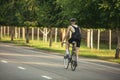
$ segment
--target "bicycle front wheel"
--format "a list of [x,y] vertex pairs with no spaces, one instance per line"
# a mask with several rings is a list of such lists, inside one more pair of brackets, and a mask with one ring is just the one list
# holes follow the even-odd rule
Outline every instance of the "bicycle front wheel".
[[68,69],[69,63],[69,58],[65,56],[64,57],[63,61],[64,59],[64,68],[67,69]]

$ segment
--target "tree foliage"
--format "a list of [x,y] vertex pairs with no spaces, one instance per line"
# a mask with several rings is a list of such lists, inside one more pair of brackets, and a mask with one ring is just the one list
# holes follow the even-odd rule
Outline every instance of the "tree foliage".
[[[0,12],[1,10],[0,19],[1,25],[4,24],[2,25],[17,26],[26,26],[26,22],[29,22],[31,25],[33,22],[37,22],[37,16],[38,12],[37,12],[39,8],[38,7],[37,1],[39,0],[0,0],[2,5],[0,5]],[[28,23],[27,26],[29,26]]]
[[68,25],[69,23],[69,19],[73,17],[77,18],[78,22],[78,23],[81,27],[92,28],[120,28],[120,0],[0,0],[0,25],[5,25],[24,26],[36,26],[34,25],[49,27],[64,27]]
[[38,15],[39,19],[38,17],[39,25],[40,25],[44,27],[54,27],[62,25],[61,24],[61,20],[62,22],[61,17],[62,17],[60,13],[61,11],[61,9],[59,5],[57,5],[56,0],[43,0],[40,4],[39,10],[40,8],[39,13],[39,17]]
[[67,17],[65,20],[66,20],[72,17],[76,17],[78,20],[78,24],[82,26],[80,27],[95,28],[113,28],[118,27],[119,29],[120,24],[119,26],[120,20],[120,0],[74,0],[76,1],[72,0],[57,0],[60,5],[61,5],[62,9],[62,11],[63,15]]
[[119,28],[120,28],[120,0],[102,0],[102,3],[98,4],[100,5],[99,9],[102,10],[101,13],[101,14],[103,21],[103,25],[104,23],[106,27],[107,25],[107,27],[112,29]]

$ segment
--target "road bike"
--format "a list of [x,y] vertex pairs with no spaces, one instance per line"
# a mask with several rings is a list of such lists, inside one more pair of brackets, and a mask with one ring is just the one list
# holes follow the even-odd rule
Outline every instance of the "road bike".
[[74,42],[76,41],[72,42],[72,47],[71,54],[67,55],[65,53],[64,58],[64,68],[67,69],[68,69],[68,68],[71,63],[71,70],[74,71],[75,71],[75,70],[77,66],[77,61],[76,48],[76,42]]

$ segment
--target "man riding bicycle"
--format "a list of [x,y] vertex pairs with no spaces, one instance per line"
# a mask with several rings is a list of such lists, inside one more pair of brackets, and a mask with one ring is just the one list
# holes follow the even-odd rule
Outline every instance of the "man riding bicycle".
[[65,36],[62,41],[63,44],[64,42],[64,40],[68,38],[70,32],[72,32],[71,38],[69,38],[67,43],[66,46],[66,57],[69,56],[70,53],[69,50],[70,52],[69,48],[70,44],[73,44],[71,43],[76,42],[76,50],[75,48],[77,57],[76,63],[77,63],[79,51],[80,46],[81,42],[81,31],[79,27],[77,26],[79,25],[76,25],[77,20],[75,19],[77,18],[71,18],[70,20],[71,24],[68,26],[66,35]]

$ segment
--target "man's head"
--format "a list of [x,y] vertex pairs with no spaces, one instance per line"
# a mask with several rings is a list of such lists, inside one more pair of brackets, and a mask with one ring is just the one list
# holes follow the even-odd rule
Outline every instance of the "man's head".
[[76,24],[76,20],[77,22],[76,18],[71,18],[70,20],[71,24]]

